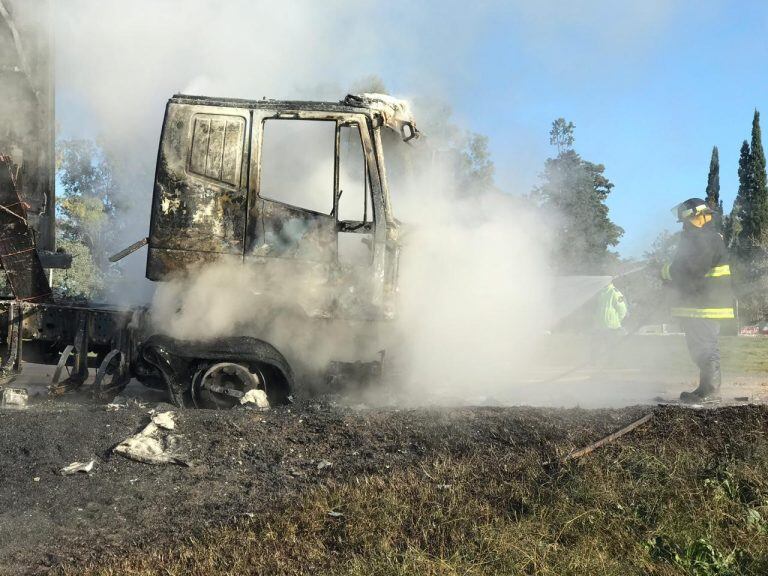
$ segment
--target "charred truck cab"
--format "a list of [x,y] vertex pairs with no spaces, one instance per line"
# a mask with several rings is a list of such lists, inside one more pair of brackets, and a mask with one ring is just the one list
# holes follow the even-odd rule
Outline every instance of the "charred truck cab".
[[[358,308],[340,310],[331,289],[328,300],[306,311],[312,315],[345,314],[375,318],[393,315],[397,265],[398,226],[392,214],[387,188],[380,132],[381,128],[400,130],[406,139],[418,134],[404,104],[391,98],[374,95],[350,96],[340,103],[254,101],[209,98],[178,95],[168,102],[160,145],[151,214],[147,274],[150,280],[166,280],[204,264],[223,259],[265,269],[269,278],[281,277],[279,282],[322,281],[332,288],[335,280],[348,281],[344,269],[369,265],[370,272],[353,278],[368,297]],[[284,292],[284,283],[274,289]]]
[[[7,334],[0,372],[0,387],[9,384],[21,370],[24,358],[57,365],[49,389],[54,395],[78,389],[88,381],[95,397],[113,399],[133,377],[148,386],[167,390],[171,401],[180,406],[225,408],[248,402],[285,402],[297,383],[335,385],[350,377],[360,383],[380,374],[383,355],[375,332],[394,316],[399,254],[399,227],[391,210],[382,145],[382,131],[395,131],[406,141],[419,136],[405,103],[387,96],[364,94],[335,103],[235,99],[177,95],[168,101],[160,140],[148,237],[110,258],[113,262],[148,244],[146,275],[152,281],[194,282],[205,267],[218,266],[217,274],[247,274],[248,294],[226,295],[255,321],[234,327],[226,337],[209,338],[204,325],[184,338],[170,336],[146,308],[127,309],[95,304],[75,304],[53,300],[39,261],[23,270],[12,300],[0,301],[0,321]],[[3,229],[16,244],[28,241],[27,221],[21,215]],[[12,179],[0,181],[0,197],[16,198],[18,190]],[[15,270],[0,252],[7,276]]]
[[[234,336],[193,343],[154,336],[147,341],[142,357],[161,372],[176,404],[208,397],[204,405],[236,403],[249,388],[264,388],[271,402],[284,400],[293,390],[295,367],[305,379],[341,380],[346,372],[358,379],[380,372],[380,360],[365,362],[378,352],[370,324],[394,316],[399,251],[398,226],[390,207],[380,130],[396,130],[406,141],[419,135],[405,103],[386,96],[367,94],[348,97],[339,103],[246,100],[177,95],[167,105],[160,144],[152,205],[146,275],[155,282],[183,278],[190,282],[203,266],[219,265],[225,275],[245,266],[252,289],[236,305],[263,311],[263,321]],[[354,349],[357,354],[346,361],[332,358],[333,349]],[[321,354],[317,352],[319,340],[336,341]]]

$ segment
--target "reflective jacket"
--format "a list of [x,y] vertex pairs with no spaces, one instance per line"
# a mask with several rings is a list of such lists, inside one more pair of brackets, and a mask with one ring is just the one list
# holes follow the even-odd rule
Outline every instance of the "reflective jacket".
[[595,320],[596,327],[605,329],[616,330],[621,328],[623,319],[627,316],[627,305],[622,294],[613,284],[609,284],[598,293],[597,308],[597,314]]
[[675,292],[675,297],[671,311],[672,316],[694,318],[726,319],[734,318],[733,296],[727,250],[722,236],[711,221],[700,228],[688,225],[684,227],[677,251],[671,263],[666,265],[662,271],[662,278],[670,282]]

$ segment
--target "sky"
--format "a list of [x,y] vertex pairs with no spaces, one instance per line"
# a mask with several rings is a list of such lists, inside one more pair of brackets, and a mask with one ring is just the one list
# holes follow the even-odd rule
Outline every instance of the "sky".
[[378,74],[395,95],[432,99],[449,105],[459,126],[488,136],[499,187],[512,193],[527,194],[536,183],[545,158],[554,154],[547,135],[553,119],[563,117],[575,123],[575,149],[587,160],[603,164],[615,188],[608,201],[611,218],[627,231],[618,248],[622,256],[639,257],[661,230],[677,227],[670,208],[684,199],[704,194],[712,145],[720,147],[721,196],[728,211],[737,190],[737,162],[741,141],[749,138],[753,109],[768,111],[768,3],[709,0],[626,1],[580,0],[565,2],[423,0],[419,3],[330,0],[324,3],[295,0],[288,2],[145,0],[123,3],[113,0],[65,0],[57,5],[57,115],[60,137],[85,136],[110,141],[124,154],[140,156],[138,164],[152,166],[164,102],[174,91],[193,91],[213,95],[286,98],[340,95],[360,77]]
[[761,2],[635,2],[636,8],[596,9],[586,14],[578,9],[575,2],[571,13],[540,11],[523,20],[511,10],[489,27],[489,36],[476,46],[477,77],[486,79],[482,89],[459,98],[461,114],[473,117],[474,129],[490,137],[501,185],[513,188],[518,181],[525,190],[535,183],[543,155],[551,154],[546,133],[553,118],[563,116],[576,124],[576,150],[586,159],[606,165],[606,174],[616,186],[608,202],[611,216],[626,232],[619,248],[625,256],[641,255],[661,228],[677,226],[669,209],[685,198],[704,195],[712,146],[719,146],[721,194],[726,210],[730,210],[738,186],[737,165],[741,141],[749,139],[754,108],[768,112],[768,4]]

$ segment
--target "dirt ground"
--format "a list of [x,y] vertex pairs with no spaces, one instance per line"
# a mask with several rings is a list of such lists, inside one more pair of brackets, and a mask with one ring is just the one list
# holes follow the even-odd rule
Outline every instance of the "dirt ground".
[[[422,459],[440,453],[460,456],[477,451],[479,447],[540,445],[543,454],[575,448],[601,437],[649,411],[646,407],[599,411],[510,408],[480,408],[416,410],[375,410],[314,403],[266,411],[185,411],[178,413],[177,428],[192,466],[143,464],[112,454],[112,447],[147,424],[152,406],[130,402],[128,407],[110,413],[102,407],[45,402],[31,409],[0,412],[0,568],[4,573],[43,572],[59,563],[91,558],[133,542],[178,539],[202,526],[260,512],[288,495],[298,497],[305,488],[323,482],[418,465]],[[58,471],[70,462],[96,459],[92,473],[63,476]]]
[[[128,549],[179,542],[205,528],[270,511],[320,485],[350,481],[365,475],[386,475],[389,471],[415,469],[441,455],[451,458],[492,458],[501,451],[538,450],[544,463],[601,438],[652,411],[662,411],[667,419],[692,411],[684,407],[658,407],[657,394],[670,399],[693,385],[677,372],[664,378],[636,369],[603,367],[599,371],[583,368],[565,375],[555,366],[509,392],[506,398],[463,398],[464,402],[489,406],[461,407],[444,398],[444,407],[404,409],[339,404],[333,399],[297,400],[294,405],[262,411],[241,409],[229,411],[178,410],[176,429],[187,465],[147,465],[113,454],[113,447],[148,424],[151,411],[177,410],[164,403],[162,394],[131,386],[114,412],[79,398],[52,401],[39,394],[25,410],[0,409],[0,574],[44,573],[62,564],[78,566]],[[763,410],[735,398],[748,398],[750,403],[764,403],[768,387],[762,374],[731,375],[723,385],[724,405],[737,403],[742,407],[698,411],[738,432],[740,411]],[[50,367],[31,367],[15,385],[26,385],[32,394],[42,393]],[[74,461],[96,461],[92,473],[61,476],[60,469]],[[587,406],[591,408],[501,407],[492,404],[515,404],[519,397],[537,405]]]

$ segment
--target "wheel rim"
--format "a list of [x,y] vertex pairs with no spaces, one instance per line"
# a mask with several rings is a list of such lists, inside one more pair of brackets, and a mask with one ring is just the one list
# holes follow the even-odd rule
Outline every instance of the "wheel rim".
[[240,400],[249,390],[258,389],[265,389],[265,383],[262,372],[252,373],[245,366],[230,362],[221,362],[199,370],[193,378],[191,390],[191,394],[194,405],[199,408],[220,409],[228,409],[240,405]]
[[93,386],[94,390],[94,394],[98,397],[107,397],[116,395],[126,386],[130,378],[125,372],[124,359],[123,353],[116,349],[112,349],[104,358],[99,366]]

